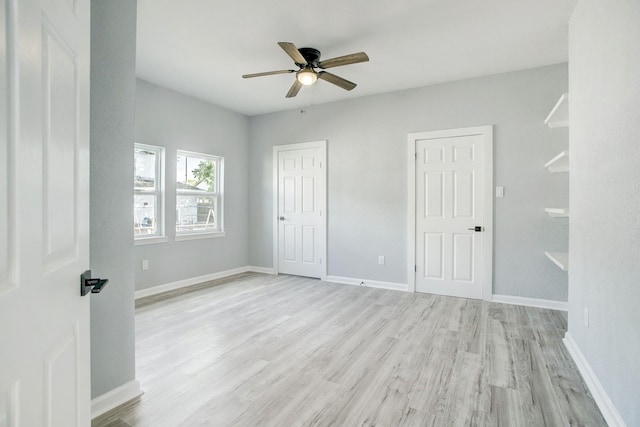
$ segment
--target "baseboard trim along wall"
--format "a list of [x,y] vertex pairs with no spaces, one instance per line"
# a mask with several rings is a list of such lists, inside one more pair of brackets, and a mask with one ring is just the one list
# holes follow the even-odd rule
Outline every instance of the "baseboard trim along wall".
[[336,276],[327,276],[327,282],[337,283],[351,285],[368,287],[392,290],[401,291],[408,291],[408,284],[391,282],[387,282],[364,279],[353,278]]
[[496,295],[494,294],[491,300],[492,302],[515,305],[534,307],[564,311],[568,311],[568,303],[566,302],[551,300],[530,298],[504,295]]
[[143,393],[137,380],[133,380],[102,395],[96,398],[91,401],[91,415],[92,419],[97,417],[122,404],[142,395]]
[[563,340],[565,345],[577,366],[587,386],[609,427],[628,427],[611,400],[608,394],[600,382],[598,378],[572,336],[568,331]]
[[[135,294],[135,299],[146,297],[202,283],[208,281],[219,279],[247,272],[253,272],[267,274],[275,274],[274,268],[253,266],[245,266],[237,268],[195,277],[181,280],[136,291]],[[491,301],[498,303],[526,306],[564,311],[568,311],[568,303],[566,302],[542,299],[538,299],[504,295],[493,295]],[[328,276],[326,281],[336,283],[400,291],[408,292],[408,284],[338,276]]]
[[247,272],[252,272],[268,274],[275,274],[272,268],[259,267],[253,266],[245,266],[237,268],[204,275],[181,280],[169,283],[135,291],[135,300],[142,298],[198,284],[209,281],[223,278]]
[[275,274],[275,272],[273,268],[264,267],[252,266],[247,266],[246,268],[248,272],[253,272],[267,274]]

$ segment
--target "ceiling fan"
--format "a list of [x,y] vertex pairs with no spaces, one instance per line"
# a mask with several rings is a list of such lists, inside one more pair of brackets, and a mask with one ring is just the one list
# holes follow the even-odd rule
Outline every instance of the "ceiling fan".
[[[314,48],[304,47],[298,49],[293,43],[287,42],[279,42],[278,44],[291,58],[299,69],[297,70],[290,69],[250,74],[246,74],[241,77],[246,78],[251,78],[279,74],[296,73],[296,79],[290,89],[286,96],[288,98],[295,97],[303,85],[313,85],[319,78],[349,91],[355,88],[356,84],[334,74],[324,71],[324,69],[340,66],[369,61],[369,58],[366,53],[361,52],[329,59],[324,61],[320,61],[321,52]],[[322,71],[317,71],[318,67]]]

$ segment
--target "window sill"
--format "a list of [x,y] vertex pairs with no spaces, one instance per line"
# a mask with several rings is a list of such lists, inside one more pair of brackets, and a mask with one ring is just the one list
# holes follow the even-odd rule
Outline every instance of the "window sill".
[[148,237],[134,238],[134,246],[145,245],[163,243],[168,242],[168,238],[165,236],[151,236],[153,237]]
[[227,232],[221,231],[217,232],[196,233],[186,234],[180,234],[175,236],[175,241],[181,241],[212,238],[225,237]]

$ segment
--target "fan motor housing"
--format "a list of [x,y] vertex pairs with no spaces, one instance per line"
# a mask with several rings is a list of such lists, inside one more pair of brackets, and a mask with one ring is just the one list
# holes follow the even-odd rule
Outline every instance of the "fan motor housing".
[[[298,49],[301,54],[305,59],[310,66],[317,68],[320,58],[321,52],[315,48],[303,47]],[[300,65],[302,64],[297,64]]]

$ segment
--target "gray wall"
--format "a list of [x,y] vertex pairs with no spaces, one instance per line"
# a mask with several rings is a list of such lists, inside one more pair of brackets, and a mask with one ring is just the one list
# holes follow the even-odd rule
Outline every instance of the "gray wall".
[[91,347],[92,399],[115,388],[135,379],[134,342],[134,294],[133,245],[131,226],[133,219],[131,173],[133,166],[135,69],[136,0],[92,0],[91,60],[91,170],[90,174],[91,196],[91,266],[94,276],[110,278],[110,282],[100,294],[91,295]]
[[[166,147],[165,227],[169,242],[135,247],[135,281],[137,290],[245,266],[248,260],[247,191],[248,181],[247,158],[249,122],[246,116],[216,106],[138,79],[136,87],[136,109],[135,142]],[[225,160],[224,217],[225,237],[175,242],[175,205],[176,153],[178,149],[222,156]],[[141,271],[141,262],[145,259],[149,260],[149,270]]]
[[[570,205],[571,213],[570,234],[569,331],[628,426],[640,426],[640,341],[638,331],[640,323],[640,37],[640,2],[627,0],[581,0],[576,6],[570,22],[570,60],[571,174]],[[590,313],[589,329],[583,323],[583,313],[586,306]]]
[[[568,144],[567,129],[549,129],[542,122],[561,94],[567,91],[567,65],[552,66],[450,83],[306,108],[306,114],[295,110],[253,117],[251,121],[249,164],[250,233],[249,260],[251,265],[272,267],[272,145],[328,139],[328,270],[330,275],[403,283],[407,283],[406,261],[407,171],[406,156],[407,134],[411,132],[495,124],[495,184],[505,187],[505,197],[495,202],[495,254],[494,293],[567,301],[567,276],[544,257],[544,250],[566,250],[568,245],[568,225],[566,220],[549,218],[544,212],[544,207],[567,206],[569,185],[567,174],[550,174],[542,166]],[[377,262],[378,255],[386,255],[386,265],[380,266]]]

